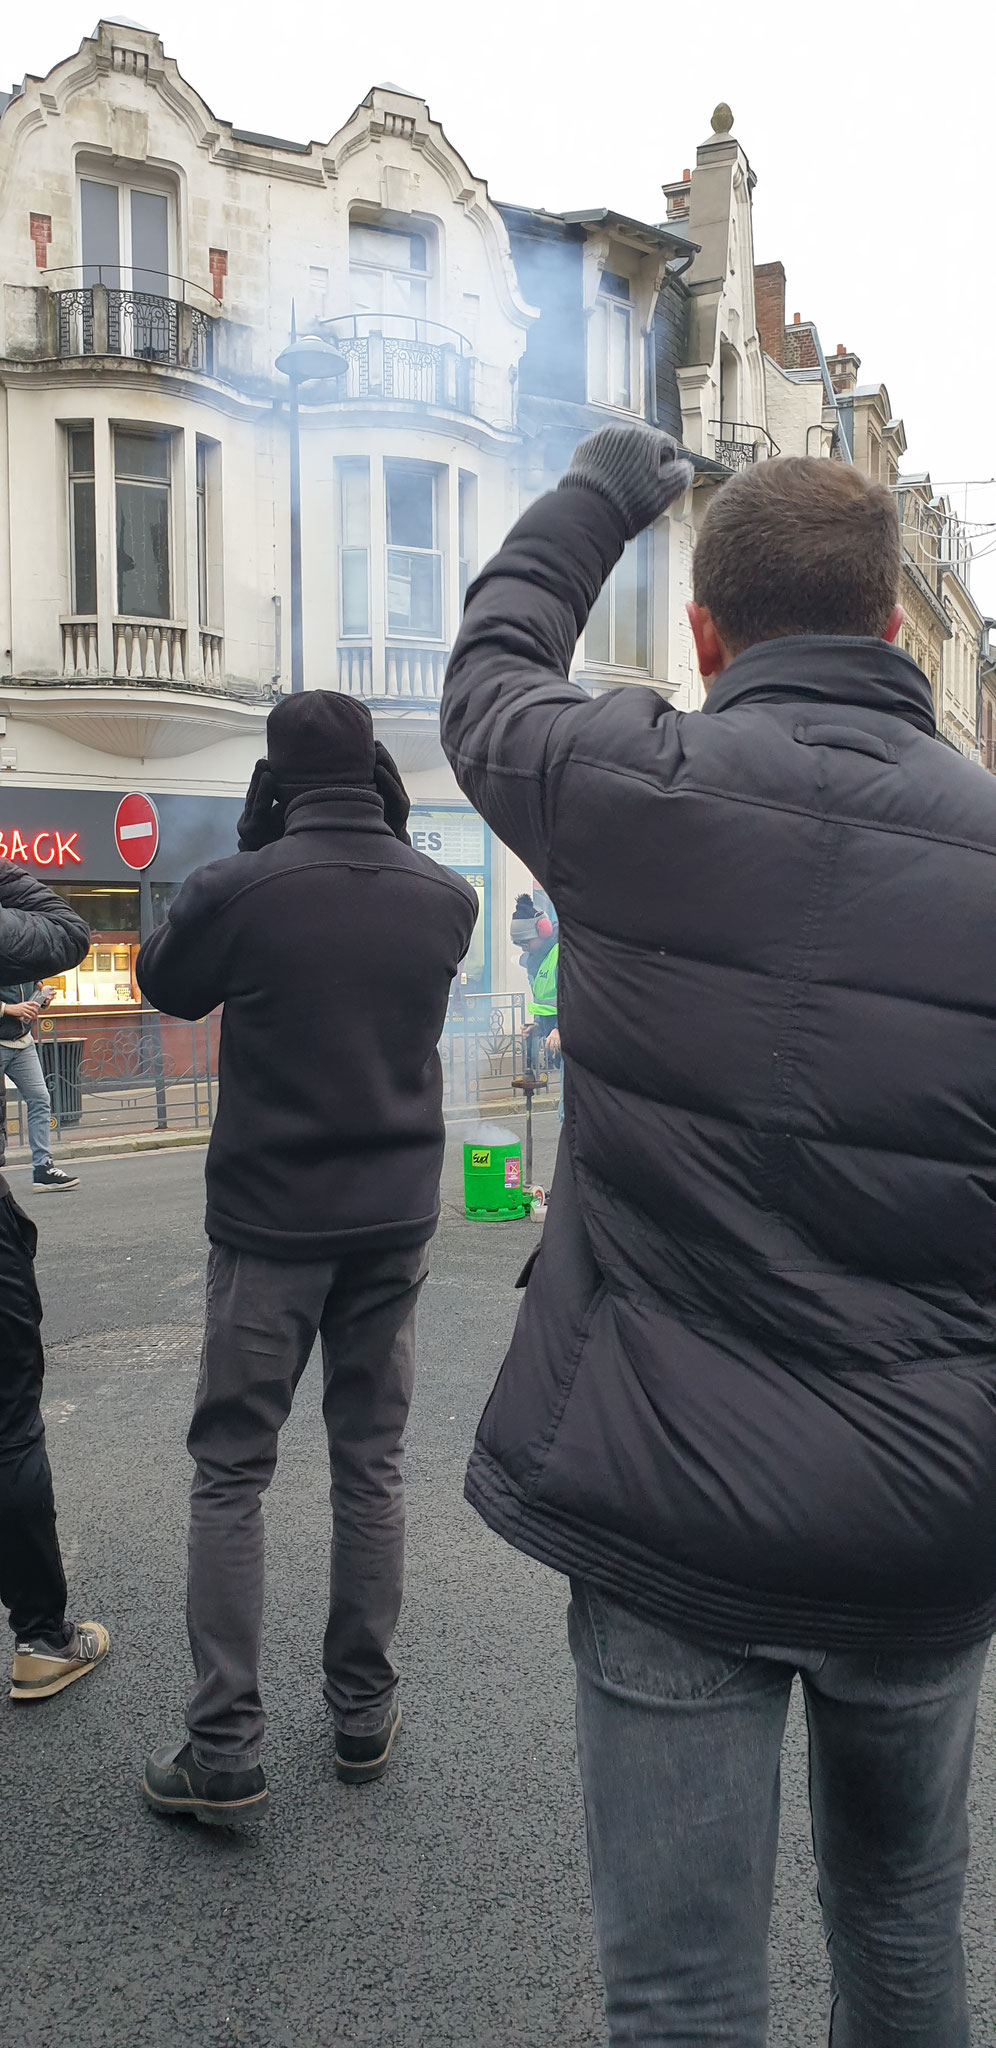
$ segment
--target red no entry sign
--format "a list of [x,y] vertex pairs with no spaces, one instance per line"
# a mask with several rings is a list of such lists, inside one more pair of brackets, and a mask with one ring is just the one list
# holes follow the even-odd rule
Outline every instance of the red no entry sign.
[[145,794],[133,793],[123,797],[117,808],[114,829],[115,842],[120,856],[127,866],[134,870],[145,870],[155,857],[159,842],[159,820],[154,804]]

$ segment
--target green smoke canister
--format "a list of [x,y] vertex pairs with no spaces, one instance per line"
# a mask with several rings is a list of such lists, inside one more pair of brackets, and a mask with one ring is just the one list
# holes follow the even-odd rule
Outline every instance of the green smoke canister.
[[464,1167],[465,1207],[468,1218],[480,1220],[507,1220],[520,1219],[531,1214],[532,1194],[524,1189],[521,1142],[511,1131],[493,1124],[483,1123],[467,1135],[464,1142]]

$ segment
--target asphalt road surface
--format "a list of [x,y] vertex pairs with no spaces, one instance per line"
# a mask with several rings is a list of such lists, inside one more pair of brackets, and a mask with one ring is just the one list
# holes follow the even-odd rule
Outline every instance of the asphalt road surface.
[[[409,1442],[409,1581],[398,1643],[407,1723],[388,1778],[358,1791],[337,1784],[320,1685],[328,1485],[315,1371],[305,1375],[267,1504],[268,1598],[263,1667],[271,1809],[266,1824],[240,1835],[154,1818],[137,1790],[145,1752],[179,1730],[189,1668],[183,1621],[185,1505],[190,1473],[183,1442],[197,1364],[203,1271],[201,1154],[188,1152],[86,1163],[77,1194],[36,1197],[23,1171],[11,1180],[41,1225],[39,1274],[46,1306],[48,1434],[74,1610],[106,1621],[114,1642],[108,1667],[50,1703],[19,1711],[0,1699],[0,1920],[3,1954],[0,2048],[391,2048],[596,2048],[603,2041],[575,1763],[564,1583],[498,1543],[462,1503],[462,1475],[472,1435],[515,1315],[514,1279],[539,1225],[470,1225],[459,1215],[456,1148],[420,1326],[419,1377]],[[817,2048],[825,2041],[826,1981],[809,1848],[802,1733],[795,1715],[786,1752],[782,1847],[772,1939],[772,2045]],[[981,1717],[967,1935],[978,2044],[996,2042],[993,1688]],[[548,1174],[555,1127],[542,1120],[537,1169]]]

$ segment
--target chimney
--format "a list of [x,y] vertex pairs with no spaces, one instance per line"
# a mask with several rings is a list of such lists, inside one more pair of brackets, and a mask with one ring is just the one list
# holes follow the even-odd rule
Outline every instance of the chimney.
[[662,188],[667,201],[667,221],[671,221],[688,219],[690,209],[690,169],[683,169],[681,180],[671,184],[665,184]]
[[854,353],[847,350],[844,344],[838,343],[835,355],[828,360],[829,375],[834,391],[839,395],[852,391],[856,386],[860,360]]
[[786,278],[783,263],[776,261],[754,266],[754,278],[756,319],[762,347],[766,354],[780,366],[784,366],[784,343]]

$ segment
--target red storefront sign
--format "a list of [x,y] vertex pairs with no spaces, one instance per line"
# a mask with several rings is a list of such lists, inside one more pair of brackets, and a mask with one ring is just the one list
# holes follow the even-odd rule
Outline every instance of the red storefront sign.
[[154,858],[159,844],[159,819],[154,805],[145,794],[133,793],[123,797],[116,811],[114,830],[115,843],[122,859],[129,868],[140,871],[148,867]]
[[0,827],[0,858],[42,868],[60,869],[73,865],[82,865],[83,857],[78,845],[79,835],[77,831],[66,833],[56,830],[42,830],[27,838],[16,828]]

